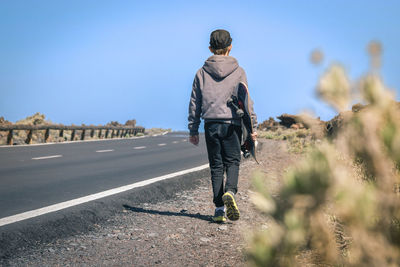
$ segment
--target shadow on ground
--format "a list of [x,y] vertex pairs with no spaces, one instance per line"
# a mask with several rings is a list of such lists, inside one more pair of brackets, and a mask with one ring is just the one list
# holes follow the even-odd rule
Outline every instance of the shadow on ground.
[[134,207],[127,205],[123,205],[124,208],[133,212],[140,213],[144,213],[160,215],[165,216],[174,216],[187,217],[194,218],[210,222],[212,222],[211,217],[210,215],[203,215],[199,213],[194,214],[188,213],[187,214],[185,209],[180,212],[161,211],[136,207]]

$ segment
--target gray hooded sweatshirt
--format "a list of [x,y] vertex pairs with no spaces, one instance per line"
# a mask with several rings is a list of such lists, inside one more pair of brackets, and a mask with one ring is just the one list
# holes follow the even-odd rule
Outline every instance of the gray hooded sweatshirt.
[[[240,119],[232,109],[227,104],[227,100],[234,94],[235,90],[240,82],[247,84],[247,80],[245,72],[238,64],[237,60],[232,56],[213,55],[206,60],[203,67],[198,70],[194,79],[189,106],[189,122],[188,127],[190,131],[190,135],[197,135],[201,117],[206,121],[204,122],[215,121],[240,125]],[[254,120],[252,125],[256,125],[256,118],[253,109],[252,101],[250,99],[250,111]]]

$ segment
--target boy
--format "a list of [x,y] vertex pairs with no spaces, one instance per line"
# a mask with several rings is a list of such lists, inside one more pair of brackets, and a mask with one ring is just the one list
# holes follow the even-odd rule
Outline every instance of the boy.
[[[214,55],[208,58],[202,68],[198,70],[194,79],[192,91],[189,106],[189,122],[188,127],[190,131],[190,142],[197,146],[199,142],[198,130],[200,122],[200,117],[204,118],[205,135],[209,162],[210,166],[213,192],[213,201],[216,207],[214,215],[212,219],[216,222],[225,222],[225,205],[226,207],[226,216],[231,220],[239,220],[240,214],[235,199],[235,195],[237,191],[239,168],[241,157],[241,138],[242,134],[240,117],[227,104],[228,99],[234,94],[240,82],[247,84],[247,80],[245,72],[238,64],[237,60],[229,55],[232,48],[231,44],[232,40],[228,31],[224,30],[214,30],[210,36],[210,44],[209,49]],[[256,121],[252,106],[250,104],[250,111],[254,119],[253,124],[256,128]],[[226,172],[226,182],[224,187],[224,172]],[[254,141],[257,135],[255,131],[252,137]]]

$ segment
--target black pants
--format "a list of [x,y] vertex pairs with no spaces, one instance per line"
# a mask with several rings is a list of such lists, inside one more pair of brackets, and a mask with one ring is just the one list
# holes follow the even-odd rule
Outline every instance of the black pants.
[[[207,122],[205,125],[205,135],[209,161],[210,166],[213,191],[213,201],[216,207],[220,207],[224,205],[222,198],[223,193],[229,191],[236,193],[237,189],[240,162],[241,158],[240,146],[241,140],[241,127],[232,124],[212,122]],[[225,170],[227,177],[224,189],[224,174]]]

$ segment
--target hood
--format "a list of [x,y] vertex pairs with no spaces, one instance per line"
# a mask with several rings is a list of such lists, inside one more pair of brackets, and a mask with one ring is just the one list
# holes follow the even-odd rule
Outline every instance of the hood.
[[233,57],[229,56],[215,55],[213,55],[206,60],[204,66],[203,65],[204,70],[208,73],[214,78],[218,79],[222,79],[228,76],[238,68],[238,64],[237,60]]

